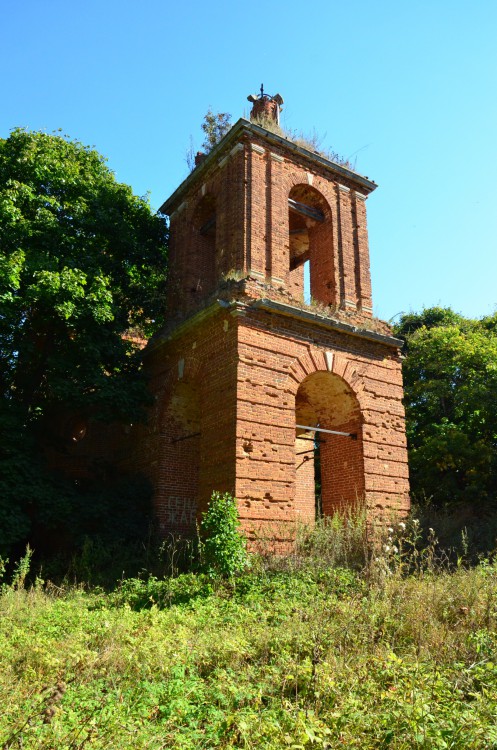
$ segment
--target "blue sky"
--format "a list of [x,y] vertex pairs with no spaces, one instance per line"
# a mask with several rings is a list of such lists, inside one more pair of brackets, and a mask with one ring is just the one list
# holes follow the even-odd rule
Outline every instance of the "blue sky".
[[3,72],[0,88],[0,137],[6,137],[13,126],[63,132],[103,152],[119,180],[129,183],[137,194],[150,193],[151,204],[156,209],[188,173],[185,157],[191,135],[199,148],[202,140],[200,124],[207,109],[232,113],[233,121],[249,113],[248,93],[257,92],[262,81],[268,94],[280,93],[286,99],[281,121],[288,129],[323,135],[322,145],[356,161],[356,169],[380,184],[368,203],[374,310],[382,318],[436,304],[451,306],[465,315],[478,317],[495,311],[497,304],[497,4],[491,0],[435,0],[412,3],[321,0],[310,2],[259,0],[242,3],[103,0],[80,3],[57,0],[0,0],[0,62]]

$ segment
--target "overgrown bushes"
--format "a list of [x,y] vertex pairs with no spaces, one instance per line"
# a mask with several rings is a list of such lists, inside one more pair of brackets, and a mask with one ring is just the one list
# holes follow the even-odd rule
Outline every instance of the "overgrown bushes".
[[211,574],[220,574],[229,578],[242,571],[248,562],[245,541],[239,530],[240,525],[236,503],[233,497],[228,493],[222,494],[214,492],[207,510],[203,517],[200,527],[200,554],[202,568]]
[[[360,519],[332,520],[314,532],[307,529],[290,565],[282,570],[280,557],[253,558],[233,581],[219,574],[189,573],[173,579],[147,578],[122,581],[113,593],[40,583],[25,589],[19,577],[14,585],[4,586],[0,596],[0,703],[0,748],[34,750],[119,747],[123,750],[209,748],[261,750],[349,748],[407,750],[489,750],[497,745],[495,718],[497,701],[497,566],[489,559],[469,569],[462,558],[451,567],[433,539],[428,546],[419,546],[418,524],[391,526],[385,537],[365,546]],[[318,560],[329,545],[342,565]],[[358,561],[359,545],[366,553],[363,568]]]

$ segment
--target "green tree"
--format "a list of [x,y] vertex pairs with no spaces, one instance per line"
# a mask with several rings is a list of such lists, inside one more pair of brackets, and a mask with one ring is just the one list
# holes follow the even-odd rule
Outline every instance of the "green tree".
[[451,504],[461,501],[483,502],[494,497],[497,486],[497,316],[476,320],[466,319],[449,309],[431,308],[419,314],[405,315],[396,327],[396,334],[404,338],[405,361],[403,367],[411,481],[414,494],[418,499],[429,498],[438,505]]
[[106,421],[119,418],[135,419],[142,414],[147,394],[135,333],[148,337],[163,321],[167,229],[163,218],[153,214],[147,201],[134,195],[129,187],[118,182],[97,151],[62,136],[15,129],[8,138],[0,140],[0,429],[3,433],[0,454],[0,540],[25,538],[36,507],[54,508],[60,492],[55,479],[47,476],[42,467],[43,442],[50,430],[46,427],[60,409],[69,408]]
[[231,128],[231,115],[227,113],[214,113],[210,107],[205,116],[201,127],[205,137],[202,146],[205,150],[207,154],[210,152]]

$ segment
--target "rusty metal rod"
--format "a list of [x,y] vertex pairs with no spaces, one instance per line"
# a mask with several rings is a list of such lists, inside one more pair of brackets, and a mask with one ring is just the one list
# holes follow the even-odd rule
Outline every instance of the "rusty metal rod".
[[310,431],[323,432],[321,433],[331,434],[349,437],[353,439],[357,439],[357,433],[351,433],[333,430],[330,430],[318,427],[299,425],[297,423],[296,428],[303,429]]

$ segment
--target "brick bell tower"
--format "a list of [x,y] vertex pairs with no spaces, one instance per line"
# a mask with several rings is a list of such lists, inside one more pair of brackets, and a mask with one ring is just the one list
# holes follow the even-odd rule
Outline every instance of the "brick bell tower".
[[[325,515],[362,503],[371,518],[405,514],[409,506],[407,460],[399,340],[393,338],[386,323],[373,319],[365,204],[376,183],[283,136],[277,125],[283,99],[262,92],[248,99],[254,103],[250,121],[241,118],[160,208],[170,219],[169,324],[149,344],[145,353],[156,401],[151,420],[139,438],[134,455],[135,468],[145,469],[154,481],[157,513],[162,531],[192,532],[214,489],[235,494],[241,520],[247,535],[287,540],[297,519],[312,523],[319,512]],[[303,300],[306,266],[310,280],[310,305]]]

